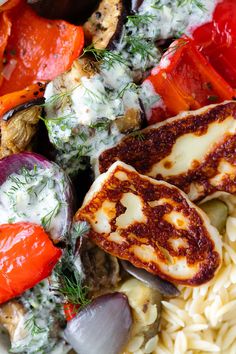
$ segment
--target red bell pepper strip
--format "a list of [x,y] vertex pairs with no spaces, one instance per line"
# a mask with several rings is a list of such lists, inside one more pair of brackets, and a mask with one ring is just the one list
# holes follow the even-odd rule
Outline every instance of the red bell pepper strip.
[[39,16],[22,0],[19,4],[6,12],[12,24],[10,36],[8,40],[5,52],[5,59],[6,65],[13,59],[15,63],[15,67],[10,78],[8,80],[4,78],[0,91],[0,96],[10,92],[21,90],[25,87],[30,85],[38,81],[48,81],[54,79],[56,76],[69,69],[73,62],[80,54],[84,45],[84,36],[82,27],[73,25],[61,20],[49,20]]
[[[3,62],[4,58],[4,54],[7,44],[8,39],[11,31],[11,23],[6,13],[7,12],[4,12],[0,13],[0,72],[2,73],[4,63]],[[0,87],[3,79],[3,77],[1,74],[0,77]]]
[[25,222],[20,223],[0,225],[0,304],[5,302],[19,295],[50,275],[53,268],[62,254],[62,251],[54,246],[52,242],[41,226]]
[[8,0],[7,2],[0,6],[0,12],[11,9],[12,8],[19,4],[22,1],[20,0]]
[[25,89],[18,91],[6,94],[6,95],[0,97],[0,119],[7,112],[13,108],[17,106],[25,103],[38,98],[43,97],[45,89],[45,85],[41,83],[37,83],[25,88]]
[[80,307],[80,305],[78,304],[66,303],[63,305],[65,317],[67,321],[69,321],[73,319],[77,314]]
[[215,69],[232,87],[236,88],[236,12],[236,0],[223,0],[218,3],[213,14],[212,21],[205,24],[197,28],[193,33],[193,37],[199,49],[207,58]]
[[197,49],[193,41],[190,38],[184,37],[173,42],[166,53],[164,54],[160,63],[156,68],[152,70],[151,75],[146,79],[153,85],[154,89],[161,97],[164,102],[165,108],[157,108],[153,110],[149,124],[151,124],[177,114],[182,111],[196,109],[212,103],[217,103],[228,99],[232,99],[236,93],[234,89],[215,71],[203,55]]

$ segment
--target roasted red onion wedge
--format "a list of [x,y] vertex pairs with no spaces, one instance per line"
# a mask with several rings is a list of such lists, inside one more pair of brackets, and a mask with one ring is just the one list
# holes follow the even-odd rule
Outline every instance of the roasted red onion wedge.
[[120,354],[123,348],[129,339],[129,335],[132,324],[132,319],[131,312],[127,297],[123,293],[115,292],[117,293],[108,294],[98,297],[89,305],[85,309],[81,310],[75,318],[68,322],[65,332],[66,339],[76,352],[80,354]]
[[[73,199],[70,181],[68,177],[59,166],[40,155],[34,153],[24,152],[25,153],[14,154],[6,157],[0,160],[0,188],[1,192],[0,199],[1,223],[23,221],[29,221],[40,224],[44,227],[46,231],[50,233],[52,239],[57,242],[63,238],[70,228],[72,219],[73,209]],[[28,207],[28,213],[29,219],[25,216],[20,215],[15,212],[15,216],[8,206],[9,201],[1,195],[9,195],[10,191],[17,201],[19,210],[21,209],[21,205],[26,208],[26,205],[33,205],[35,208]],[[36,189],[33,178],[37,178],[37,174],[43,173],[45,171],[45,176],[40,185]],[[56,204],[49,199],[50,194],[42,194],[42,190],[45,190],[45,186],[49,192],[56,194]],[[37,212],[39,223],[36,218],[32,220],[32,215]],[[22,194],[25,199],[19,203],[18,196],[21,200]],[[11,221],[5,220],[8,214]],[[45,206],[45,211],[43,215],[42,206]],[[47,170],[51,172],[47,174]],[[20,193],[19,196],[15,193]],[[21,178],[23,174],[24,179]],[[24,195],[28,193],[26,197]]]
[[169,297],[173,297],[177,296],[181,293],[180,292],[175,285],[167,281],[162,279],[156,275],[154,275],[150,273],[143,269],[135,267],[129,262],[122,260],[121,263],[126,272],[128,273],[137,279],[141,281],[153,289],[158,291],[163,295]]

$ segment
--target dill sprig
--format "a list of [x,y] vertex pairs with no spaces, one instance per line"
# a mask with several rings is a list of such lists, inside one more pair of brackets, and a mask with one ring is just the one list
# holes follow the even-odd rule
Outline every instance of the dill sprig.
[[30,332],[32,336],[35,336],[39,334],[47,332],[48,331],[44,328],[42,328],[36,323],[36,319],[34,315],[33,315],[27,320],[26,320],[25,324],[25,328]]
[[206,10],[206,8],[202,2],[202,0],[177,0],[177,5],[178,7],[182,7],[188,5],[188,4],[190,5],[194,5],[200,9],[202,10]]
[[153,43],[146,40],[144,37],[140,36],[126,36],[126,42],[129,47],[129,50],[131,54],[135,55],[139,54],[143,60],[145,60],[149,58],[154,56],[153,50],[155,48]]
[[139,86],[136,84],[132,82],[129,83],[128,83],[118,92],[117,97],[118,98],[123,98],[124,95],[126,91],[131,90],[135,92],[138,90]]
[[173,54],[178,50],[183,47],[190,42],[187,39],[181,38],[179,39],[178,39],[176,44],[175,45],[171,45],[163,51],[165,51],[165,52],[163,56],[163,57],[167,56],[171,54]]
[[83,52],[81,56],[82,57],[86,54],[92,54],[97,62],[102,61],[107,65],[108,69],[109,68],[113,67],[116,63],[125,64],[126,64],[126,62],[124,58],[120,55],[112,51],[110,51],[106,49],[101,49],[95,48],[93,44],[92,44],[87,47],[83,49]]
[[41,222],[42,226],[46,229],[50,227],[52,220],[58,213],[62,204],[61,202],[58,202],[56,206],[54,208],[41,218]]
[[53,95],[44,103],[40,106],[46,106],[53,105],[55,103],[60,103],[58,104],[62,105],[64,104],[66,99],[71,96],[72,92],[80,85],[77,85],[68,91],[64,91]]
[[109,119],[103,118],[105,119],[98,119],[95,123],[91,123],[89,126],[89,128],[97,130],[99,132],[104,131],[109,129],[111,122]]
[[146,25],[150,24],[156,17],[155,15],[151,15],[147,14],[140,15],[136,14],[138,15],[133,15],[127,16],[128,21],[128,25],[129,23],[135,26]]
[[90,303],[90,301],[87,297],[88,293],[88,287],[82,285],[82,282],[80,278],[75,276],[71,277],[70,278],[65,275],[60,277],[60,287],[58,288],[58,292],[65,297],[66,301],[74,305],[80,305],[80,307],[84,307]]

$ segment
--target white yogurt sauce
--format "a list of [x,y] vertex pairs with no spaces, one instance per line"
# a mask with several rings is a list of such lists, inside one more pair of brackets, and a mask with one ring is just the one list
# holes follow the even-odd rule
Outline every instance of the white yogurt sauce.
[[[61,196],[55,187],[58,182],[55,178],[55,171],[56,167],[47,168],[43,169],[38,167],[33,170],[29,170],[25,168],[19,173],[15,173],[9,176],[5,182],[0,186],[0,220],[1,224],[7,223],[24,222],[32,222],[44,226],[45,230],[49,232],[54,237],[58,237],[59,233],[58,227],[61,227],[61,221],[63,210]],[[63,173],[61,173],[61,182],[63,185]]]
[[105,64],[101,65],[100,72],[88,78],[84,76],[78,80],[78,73],[75,66],[66,74],[48,84],[45,94],[46,100],[45,110],[47,115],[46,122],[50,140],[60,152],[57,157],[57,161],[70,175],[85,167],[87,163],[84,158],[94,159],[105,149],[117,142],[122,136],[116,127],[110,124],[120,116],[124,116],[127,110],[132,108],[140,111],[140,105],[138,91],[132,81],[132,77],[129,68],[125,65],[118,62],[108,69]]

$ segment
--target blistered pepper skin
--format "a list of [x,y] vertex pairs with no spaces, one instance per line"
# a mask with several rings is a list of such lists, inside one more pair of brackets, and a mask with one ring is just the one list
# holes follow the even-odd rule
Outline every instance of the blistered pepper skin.
[[48,235],[41,226],[25,222],[20,222],[22,223],[0,225],[0,304],[5,302],[19,295],[50,275],[53,268],[62,254],[61,250],[54,246]]

